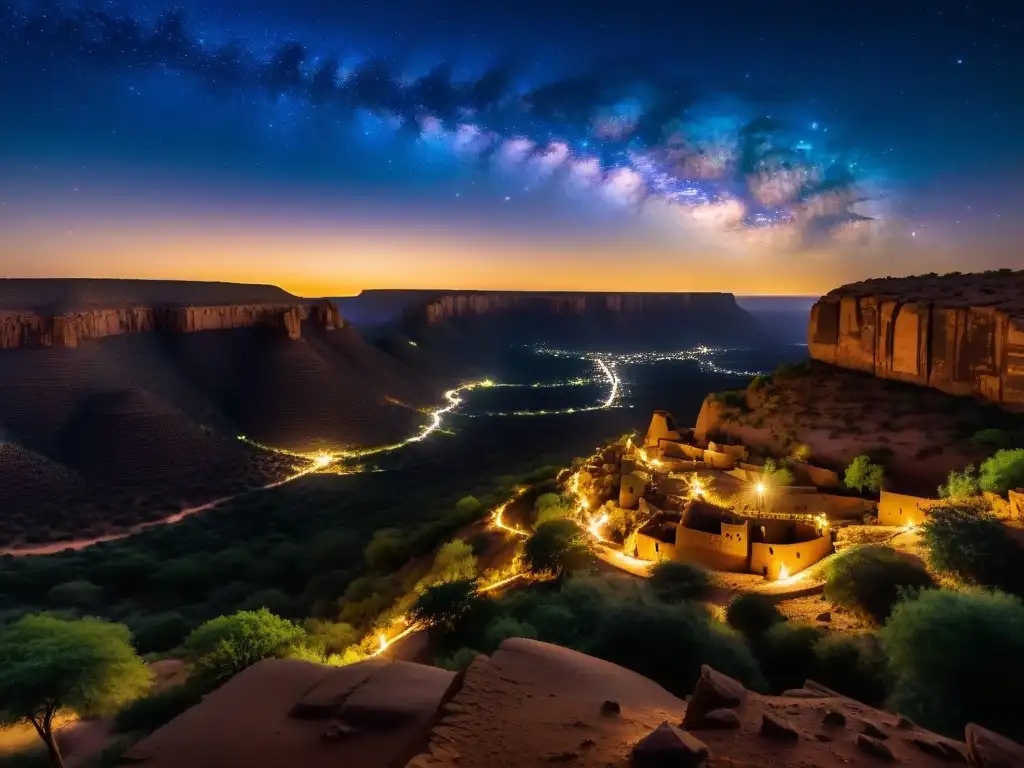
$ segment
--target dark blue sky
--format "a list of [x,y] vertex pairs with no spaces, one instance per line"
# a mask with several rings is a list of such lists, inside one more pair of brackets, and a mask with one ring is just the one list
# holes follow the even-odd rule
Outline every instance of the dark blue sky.
[[266,280],[309,293],[392,286],[603,288],[721,288],[746,292],[811,292],[872,274],[1024,265],[1019,248],[1024,101],[1015,94],[1024,80],[1024,12],[1017,3],[825,2],[494,2],[252,3],[218,0],[170,9],[163,3],[14,4],[0,11],[0,94],[10,113],[0,124],[0,225],[13,234],[0,248],[3,274],[101,274]]

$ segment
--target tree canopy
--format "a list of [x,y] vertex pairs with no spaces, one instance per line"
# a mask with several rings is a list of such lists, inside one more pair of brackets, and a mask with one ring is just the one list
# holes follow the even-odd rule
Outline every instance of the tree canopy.
[[523,561],[528,570],[537,575],[567,576],[586,567],[590,560],[591,548],[583,533],[573,521],[565,519],[546,521],[538,526],[534,534],[525,543],[523,553]]
[[52,766],[62,766],[62,759],[53,735],[53,717],[62,710],[69,709],[82,716],[108,715],[148,690],[151,680],[147,667],[131,646],[129,630],[124,626],[91,618],[67,620],[44,614],[27,615],[0,631],[0,717],[4,723],[30,722],[47,747]]
[[1001,494],[1005,494],[1010,490],[1024,487],[1024,449],[1008,449],[998,451],[981,464],[979,481],[982,490]]
[[192,632],[185,643],[186,651],[198,674],[217,682],[223,681],[261,660],[285,656],[305,636],[302,628],[262,608],[255,611],[239,611],[229,616],[223,616],[207,621]]
[[869,456],[865,455],[855,457],[846,470],[844,480],[846,487],[862,492],[866,490],[873,492],[879,492],[884,482],[884,468],[880,465],[872,462]]

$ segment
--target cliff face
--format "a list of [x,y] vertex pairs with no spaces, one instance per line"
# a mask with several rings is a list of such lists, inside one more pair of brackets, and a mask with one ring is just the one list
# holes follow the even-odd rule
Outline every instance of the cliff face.
[[875,280],[844,286],[822,297],[811,310],[807,344],[812,358],[847,368],[868,372],[882,378],[900,380],[934,388],[954,395],[973,395],[1015,410],[1024,409],[1024,272],[1001,271],[976,275],[957,275]]
[[328,301],[314,304],[282,303],[198,306],[139,306],[116,308],[94,309],[56,314],[30,310],[0,310],[0,349],[35,348],[44,347],[73,348],[84,342],[120,334],[159,331],[170,333],[184,333],[252,327],[267,327],[277,329],[293,340],[301,337],[302,322],[306,321],[328,330],[343,326],[337,307]]
[[738,310],[734,297],[727,293],[646,293],[543,293],[521,292],[454,292],[438,296],[424,303],[411,307],[406,316],[417,317],[428,324],[461,317],[489,315],[511,312],[518,312],[557,315],[643,314],[669,314],[678,312]]

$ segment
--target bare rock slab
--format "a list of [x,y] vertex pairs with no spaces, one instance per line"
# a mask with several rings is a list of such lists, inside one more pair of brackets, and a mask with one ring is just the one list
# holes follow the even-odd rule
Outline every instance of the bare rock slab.
[[716,671],[706,665],[702,665],[700,678],[688,703],[683,723],[684,728],[699,729],[702,718],[708,713],[718,709],[733,709],[739,706],[746,700],[747,692],[743,685],[734,679]]
[[632,754],[631,764],[637,768],[699,768],[706,765],[709,753],[707,745],[695,736],[668,723],[664,722],[635,745]]
[[969,758],[972,765],[978,768],[1019,768],[1024,765],[1024,746],[1007,738],[973,723],[969,723],[966,727],[965,732]]

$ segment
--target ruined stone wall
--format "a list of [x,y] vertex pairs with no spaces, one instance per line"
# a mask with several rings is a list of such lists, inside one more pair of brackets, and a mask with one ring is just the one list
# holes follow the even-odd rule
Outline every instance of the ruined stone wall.
[[811,358],[846,368],[867,372],[879,377],[929,386],[954,395],[973,395],[1015,410],[1024,410],[1024,310],[1006,301],[989,305],[968,302],[998,301],[999,296],[929,297],[925,291],[908,296],[867,295],[850,286],[821,298],[811,310],[807,342]]
[[754,543],[751,548],[750,572],[765,575],[770,579],[786,578],[793,575],[820,561],[832,551],[832,543],[830,537],[824,536],[809,541],[791,544]]
[[916,496],[894,493],[882,489],[877,510],[879,525],[894,526],[919,525],[926,519],[928,507],[935,503],[934,500]]
[[271,304],[192,306],[140,306],[68,312],[54,315],[32,311],[0,311],[0,349],[35,348],[74,348],[84,342],[121,334],[160,331],[172,333],[185,333],[253,327],[268,327],[276,329],[292,339],[300,338],[303,321],[308,321],[329,330],[343,325],[337,309],[330,301],[314,304]]
[[722,534],[716,534],[695,530],[682,525],[678,525],[675,548],[675,560],[695,562],[711,569],[739,572],[746,571],[748,566],[749,540],[748,522],[740,524],[722,524]]

